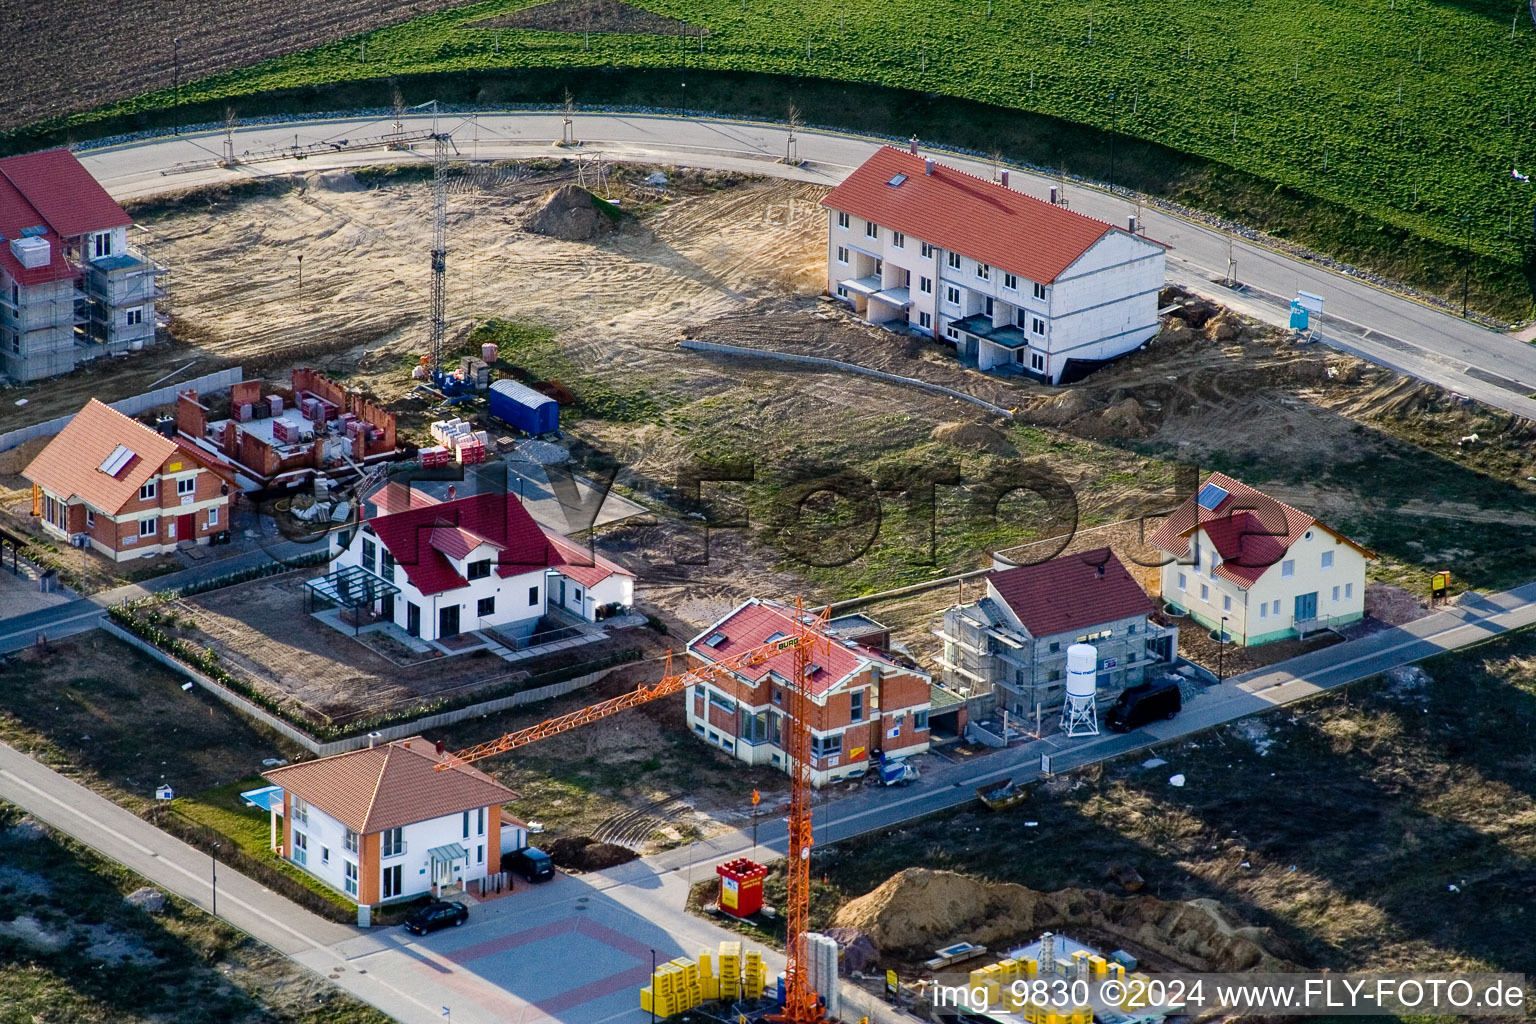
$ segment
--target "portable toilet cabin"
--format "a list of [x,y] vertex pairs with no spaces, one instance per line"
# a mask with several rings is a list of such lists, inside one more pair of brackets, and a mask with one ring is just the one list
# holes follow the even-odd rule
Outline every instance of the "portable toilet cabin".
[[522,384],[511,380],[503,379],[495,382],[490,386],[489,401],[490,415],[524,431],[530,435],[539,435],[558,430],[558,404],[553,399]]

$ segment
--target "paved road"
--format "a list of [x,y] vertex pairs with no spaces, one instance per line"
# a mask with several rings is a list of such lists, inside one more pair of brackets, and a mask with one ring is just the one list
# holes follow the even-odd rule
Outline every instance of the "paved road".
[[[930,769],[922,780],[905,790],[870,789],[816,809],[816,842],[833,842],[972,802],[978,785],[1008,777],[1027,782],[1041,777],[1041,754],[1050,754],[1053,772],[1075,768],[1181,738],[1195,732],[1279,707],[1450,650],[1469,646],[1536,622],[1536,582],[1425,617],[1402,627],[1388,629],[1231,678],[1204,691],[1173,721],[1159,722],[1127,735],[1110,733],[1086,740],[1070,740],[1058,736],[1022,743],[965,764]],[[648,859],[659,867],[677,870],[712,868],[712,864],[753,849],[751,833],[743,829]],[[785,823],[776,817],[758,824],[759,855],[782,853],[786,846]]]
[[[1328,312],[1317,324],[1322,338],[1356,354],[1523,416],[1536,417],[1536,348],[1356,279],[1240,241],[1231,244],[1227,234],[1150,208],[1141,211],[1146,233],[1171,245],[1170,278],[1196,285],[1271,321],[1284,323],[1290,297],[1299,289],[1325,296]],[[835,185],[880,144],[876,139],[828,132],[800,131],[797,147],[802,166],[785,166],[786,129],[757,123],[654,115],[582,113],[574,121],[583,154],[602,154],[609,160],[639,161],[744,171]],[[81,159],[116,198],[129,198],[252,176],[429,158],[430,151],[414,154],[377,151],[338,153],[227,170],[215,167],[188,173],[161,173],[183,163],[217,157],[222,153],[222,133],[207,133],[82,151]],[[463,158],[486,160],[550,156],[562,129],[559,115],[544,113],[486,113],[469,122],[444,116],[439,125],[452,130]],[[375,135],[390,130],[386,121],[355,118],[248,127],[235,132],[236,153]],[[1133,200],[1074,184],[1065,189],[1071,208],[1121,225],[1137,210]],[[1015,170],[1010,183],[1020,190],[1044,199],[1054,179]],[[944,154],[945,161],[990,178],[990,162]],[[1225,276],[1230,251],[1245,288],[1235,295],[1218,284]],[[430,128],[430,115],[406,117],[406,129]]]

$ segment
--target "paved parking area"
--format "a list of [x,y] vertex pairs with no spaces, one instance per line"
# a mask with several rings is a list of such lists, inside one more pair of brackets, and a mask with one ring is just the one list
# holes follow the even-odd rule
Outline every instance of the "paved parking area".
[[[639,1009],[639,989],[649,982],[653,957],[658,964],[681,956],[696,957],[702,947],[711,951],[729,934],[681,911],[687,880],[637,862],[609,872],[574,877],[564,876],[537,886],[521,884],[514,894],[472,907],[468,923],[423,937],[411,937],[400,928],[380,930],[298,957],[349,987],[380,979],[419,1006],[434,1009],[439,1019],[490,1024],[641,1024],[650,1018]],[[770,954],[771,971],[782,970],[782,959]],[[622,889],[623,906],[606,892]]]

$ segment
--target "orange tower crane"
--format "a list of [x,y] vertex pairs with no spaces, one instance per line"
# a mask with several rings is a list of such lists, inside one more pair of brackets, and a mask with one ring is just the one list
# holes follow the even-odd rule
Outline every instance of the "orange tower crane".
[[809,896],[809,861],[813,839],[811,791],[811,696],[806,687],[816,646],[829,650],[831,642],[826,632],[827,610],[815,616],[805,613],[801,602],[796,600],[793,631],[783,637],[706,665],[674,673],[669,652],[662,680],[621,695],[449,755],[435,768],[439,771],[502,754],[704,682],[734,671],[754,667],[787,652],[793,652],[793,679],[784,688],[787,692],[786,750],[791,781],[791,807],[788,819],[786,938],[786,999],[782,1012],[768,1019],[785,1024],[816,1024],[824,1018],[816,996],[810,985],[803,938],[808,928]]

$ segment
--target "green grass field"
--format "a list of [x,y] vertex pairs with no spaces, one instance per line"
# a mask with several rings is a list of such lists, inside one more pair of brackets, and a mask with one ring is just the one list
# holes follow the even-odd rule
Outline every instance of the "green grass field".
[[[1467,232],[1473,249],[1510,267],[1530,266],[1536,190],[1510,174],[1536,166],[1536,37],[1524,0],[1377,0],[1338,5],[1318,0],[1177,0],[1157,5],[1112,2],[1047,4],[1032,0],[934,4],[931,0],[797,0],[638,0],[636,5],[708,28],[701,50],[697,36],[582,34],[465,27],[486,17],[530,6],[525,0],[487,0],[315,49],[183,85],[183,104],[394,75],[533,67],[554,72],[600,66],[758,72],[888,86],[968,99],[1120,132],[1121,174],[1134,176],[1140,140],[1223,163],[1274,185],[1276,205],[1302,195],[1320,198],[1385,225],[1459,249]],[[169,103],[165,91],[74,119],[76,124]],[[687,106],[680,76],[677,89],[651,83],[656,106]],[[1243,201],[1251,220],[1265,221],[1265,198],[1249,193]],[[1074,171],[1108,176],[1107,152],[1093,168],[1076,152]],[[1026,156],[1053,164],[1049,147],[1026,147]],[[1019,149],[1001,128],[997,146],[1008,154]]]

